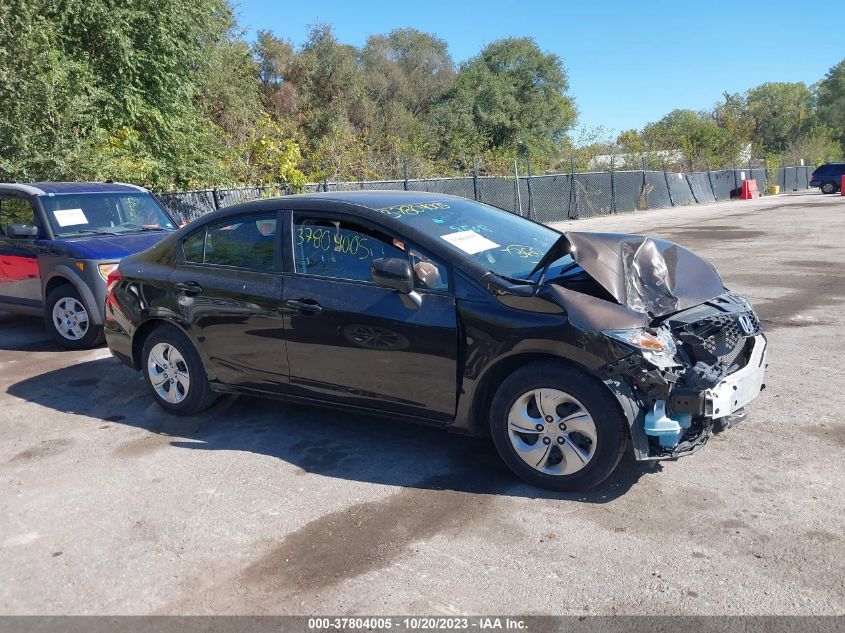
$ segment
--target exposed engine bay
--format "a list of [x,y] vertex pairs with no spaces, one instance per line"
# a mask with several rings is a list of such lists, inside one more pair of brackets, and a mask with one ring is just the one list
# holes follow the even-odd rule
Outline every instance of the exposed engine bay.
[[[752,306],[741,296],[727,290],[714,266],[689,250],[671,242],[638,235],[566,232],[533,271],[541,271],[539,284],[534,284],[531,296],[563,307],[571,324],[587,333],[599,332],[625,350],[605,367],[603,379],[621,403],[631,426],[631,434],[637,459],[670,459],[690,454],[705,444],[712,434],[727,429],[745,418],[744,407],[764,388],[767,342]],[[573,259],[551,278],[543,279],[551,261],[568,255]]]
[[647,456],[640,454],[640,458],[672,458],[691,453],[705,443],[712,433],[728,429],[745,418],[744,408],[763,388],[767,342],[754,311],[741,296],[728,292],[712,300],[657,321],[653,330],[675,341],[675,354],[670,358],[634,352],[622,359],[608,365],[608,376],[628,382],[641,407],[646,411],[643,422],[643,431],[647,438]]

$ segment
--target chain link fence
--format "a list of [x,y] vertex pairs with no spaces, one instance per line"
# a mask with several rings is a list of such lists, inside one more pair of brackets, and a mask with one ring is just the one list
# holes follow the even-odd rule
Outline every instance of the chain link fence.
[[[651,209],[709,203],[739,197],[744,179],[755,179],[759,190],[764,193],[769,184],[779,185],[781,192],[808,190],[812,166],[784,166],[770,176],[763,168],[734,169],[689,173],[665,171],[639,170],[550,174],[534,176],[493,177],[474,174],[466,177],[308,183],[302,187],[301,193],[378,190],[402,190],[448,194],[476,200],[544,223]],[[164,206],[181,222],[188,222],[214,210],[242,202],[292,193],[285,186],[260,186],[262,187],[222,188],[156,194]]]

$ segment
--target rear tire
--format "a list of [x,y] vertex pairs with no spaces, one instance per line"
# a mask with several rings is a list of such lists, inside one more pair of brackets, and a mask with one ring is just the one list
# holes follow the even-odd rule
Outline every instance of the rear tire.
[[92,319],[90,306],[86,306],[78,290],[71,283],[64,283],[51,291],[46,298],[44,315],[46,327],[56,342],[67,349],[76,350],[87,349],[101,345],[104,341],[103,327],[94,323]]
[[212,391],[201,359],[191,340],[183,332],[172,326],[166,325],[155,329],[144,342],[141,361],[146,383],[150,392],[157,404],[167,411],[176,415],[185,416],[196,414],[209,407],[215,401],[215,395]]
[[820,189],[821,189],[822,193],[827,194],[831,194],[837,192],[837,187],[835,183],[831,182],[826,182],[821,185]]
[[491,435],[498,452],[508,467],[521,478],[532,485],[558,491],[585,491],[601,483],[614,471],[623,455],[629,436],[628,425],[612,394],[596,379],[582,371],[556,361],[539,361],[522,367],[505,380],[498,389],[492,403],[490,415]]

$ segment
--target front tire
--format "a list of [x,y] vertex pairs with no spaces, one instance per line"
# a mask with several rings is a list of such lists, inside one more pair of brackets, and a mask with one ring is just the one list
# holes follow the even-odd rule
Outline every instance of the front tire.
[[88,349],[102,344],[104,340],[103,326],[96,325],[92,319],[89,307],[85,305],[78,290],[72,285],[68,283],[63,283],[49,293],[46,299],[44,316],[46,327],[56,341],[65,348],[75,350]]
[[153,331],[144,342],[142,354],[142,367],[147,385],[157,404],[170,413],[184,416],[196,414],[210,406],[215,399],[200,357],[192,342],[183,332],[172,326],[161,326]]
[[836,192],[837,188],[836,184],[832,182],[826,182],[821,185],[821,189],[822,193],[827,194],[831,194]]
[[539,361],[522,367],[505,380],[497,390],[491,406],[490,425],[492,439],[502,459],[515,474],[532,485],[558,491],[585,491],[601,483],[614,471],[624,453],[628,437],[627,423],[611,393],[596,379],[577,369],[555,361]]

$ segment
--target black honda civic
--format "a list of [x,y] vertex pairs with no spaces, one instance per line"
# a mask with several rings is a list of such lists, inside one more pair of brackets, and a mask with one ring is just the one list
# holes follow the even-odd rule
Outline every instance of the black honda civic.
[[221,393],[252,394],[361,411],[442,426],[458,432],[491,436],[503,460],[515,473],[532,484],[559,490],[582,490],[598,484],[614,471],[629,441],[637,460],[671,459],[694,453],[713,435],[739,422],[763,386],[767,343],[753,309],[744,298],[727,290],[713,266],[679,245],[645,236],[558,231],[508,212],[462,198],[426,193],[384,191],[299,195],[251,202],[214,212],[178,230],[147,251],[126,257],[109,277],[104,331],[113,356],[144,374],[152,397],[167,411],[187,416],[203,411]]

